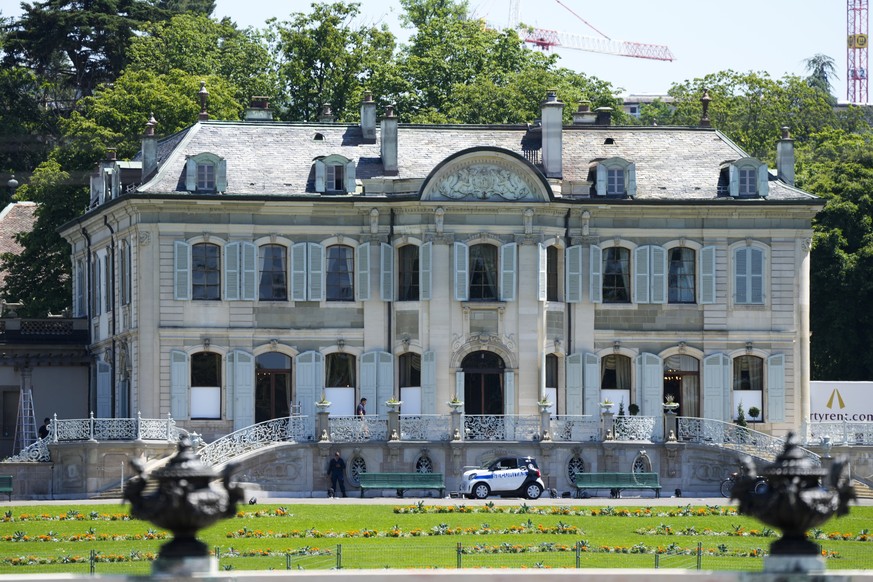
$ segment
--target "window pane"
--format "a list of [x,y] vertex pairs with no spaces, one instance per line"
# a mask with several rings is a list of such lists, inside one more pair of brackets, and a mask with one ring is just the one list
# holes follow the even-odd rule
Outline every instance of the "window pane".
[[624,180],[624,170],[620,169],[607,169],[607,195],[617,195],[625,193]]
[[197,300],[220,300],[220,248],[213,244],[202,243],[193,245],[192,250],[192,299]]
[[757,184],[757,173],[756,169],[750,168],[741,168],[738,173],[739,179],[739,196],[752,196],[756,194]]
[[221,356],[216,353],[199,352],[191,355],[191,387],[214,387],[221,386],[221,378],[220,374]]
[[343,353],[334,353],[326,355],[325,362],[325,387],[355,387],[355,356]]
[[734,359],[733,372],[733,386],[734,390],[763,390],[763,359],[755,356],[741,356]]
[[695,253],[692,249],[682,248],[674,248],[669,251],[668,303],[695,303]]
[[214,165],[209,163],[197,163],[197,190],[215,190]]
[[400,387],[417,387],[421,386],[421,358],[420,354],[412,353],[407,353],[400,356],[399,361]]
[[549,246],[546,250],[546,269],[547,295],[546,299],[549,301],[559,301],[558,291],[559,287],[558,282],[558,249],[554,246]]
[[415,245],[406,245],[399,248],[398,281],[399,284],[398,295],[398,301],[415,301],[419,300],[419,247]]
[[259,250],[260,277],[259,286],[259,299],[264,300],[287,300],[286,247],[279,245],[262,245]]
[[328,247],[327,252],[326,301],[354,301],[353,279],[354,271],[354,253],[351,247],[341,245]]
[[602,266],[603,270],[603,303],[626,303],[630,301],[629,250],[622,247],[611,247],[603,250]]
[[498,248],[489,244],[478,244],[470,247],[470,280],[469,299],[490,301],[498,299],[497,272]]
[[546,387],[558,388],[558,358],[553,354],[546,355],[545,367],[545,383]]

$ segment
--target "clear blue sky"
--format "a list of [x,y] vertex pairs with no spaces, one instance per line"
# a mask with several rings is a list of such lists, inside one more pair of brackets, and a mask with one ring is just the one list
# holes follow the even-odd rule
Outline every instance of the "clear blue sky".
[[[846,99],[846,2],[842,0],[731,0],[724,2],[709,0],[624,0],[617,2],[582,0],[560,0],[599,30],[613,39],[667,45],[677,58],[672,63],[607,55],[558,48],[562,66],[601,78],[630,93],[665,93],[672,84],[728,69],[741,72],[765,71],[777,79],[787,73],[806,76],[804,60],[818,53],[832,57],[836,61],[838,78],[834,84],[834,94],[841,100]],[[309,11],[310,0],[217,0],[216,17],[228,16],[241,26],[261,27],[269,17],[285,19],[291,12]],[[554,0],[520,0],[520,22],[534,26],[589,36],[598,35]],[[408,38],[408,32],[401,29],[397,19],[400,9],[398,0],[361,0],[362,23],[386,23],[401,40]],[[469,0],[473,15],[498,26],[506,26],[509,18],[509,0]],[[0,0],[0,11],[5,16],[16,16],[20,11],[17,0]]]

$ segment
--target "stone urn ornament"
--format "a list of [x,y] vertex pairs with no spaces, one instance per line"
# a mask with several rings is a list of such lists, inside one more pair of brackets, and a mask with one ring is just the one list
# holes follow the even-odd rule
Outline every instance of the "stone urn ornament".
[[134,458],[130,463],[136,474],[124,485],[123,498],[131,504],[131,516],[148,521],[173,533],[173,538],[162,546],[152,568],[152,574],[180,576],[217,571],[217,560],[210,556],[208,547],[196,538],[197,531],[207,527],[221,519],[234,517],[238,503],[246,497],[243,487],[229,483],[235,466],[228,464],[220,474],[202,462],[195,452],[190,437],[184,436],[179,442],[177,451],[164,466],[146,475],[143,461]]
[[764,560],[764,572],[820,572],[825,570],[824,559],[820,556],[818,545],[808,539],[806,533],[809,529],[820,526],[832,517],[847,514],[849,502],[856,499],[855,488],[851,487],[847,460],[836,460],[829,469],[821,468],[800,447],[794,433],[788,433],[783,450],[774,462],[761,469],[760,475],[766,478],[767,487],[754,492],[759,473],[753,459],[747,457],[731,491],[731,498],[739,501],[738,512],[758,519],[762,522],[782,531],[782,537],[771,544],[770,553]]

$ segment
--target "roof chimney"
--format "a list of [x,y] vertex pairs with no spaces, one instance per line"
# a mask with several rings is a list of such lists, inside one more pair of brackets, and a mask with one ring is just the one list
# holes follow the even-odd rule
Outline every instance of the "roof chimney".
[[142,138],[142,181],[144,182],[153,172],[157,166],[157,138],[155,135],[155,128],[157,122],[152,113],[146,124],[145,132]]
[[573,125],[594,124],[596,120],[597,114],[590,109],[590,101],[584,100],[580,102],[576,111],[572,113],[573,121]]
[[711,127],[710,120],[708,116],[708,111],[710,103],[712,99],[709,95],[707,89],[704,89],[704,92],[701,98],[702,110],[702,115],[699,123],[700,127]]
[[790,136],[788,126],[782,126],[782,138],[777,142],[777,158],[776,162],[777,168],[777,177],[789,185],[794,187],[795,181],[795,168],[794,141]]
[[251,99],[250,106],[245,110],[244,119],[247,121],[270,121],[273,119],[273,115],[272,111],[269,107],[269,97],[265,96],[252,96]]
[[206,82],[202,80],[200,81],[201,87],[198,93],[201,109],[198,117],[199,121],[207,121],[209,118],[207,108],[208,102],[208,98],[209,94],[205,86]]
[[376,104],[373,100],[371,91],[365,91],[363,97],[360,110],[361,117],[360,121],[363,139],[363,143],[372,144],[376,143]]
[[398,171],[398,120],[394,113],[394,109],[392,105],[386,107],[385,115],[381,121],[381,136],[380,153],[382,161],[384,174],[389,175],[397,175]]
[[546,99],[541,103],[542,111],[542,161],[545,175],[549,177],[560,178],[562,174],[562,114],[564,104],[557,99],[557,90],[551,88],[547,92]]
[[607,126],[611,125],[611,118],[613,109],[611,107],[607,107],[599,107],[595,109],[596,119],[595,124],[602,126]]
[[330,103],[324,103],[322,109],[321,113],[319,117],[319,121],[322,122],[329,123],[334,121],[334,116],[332,112]]

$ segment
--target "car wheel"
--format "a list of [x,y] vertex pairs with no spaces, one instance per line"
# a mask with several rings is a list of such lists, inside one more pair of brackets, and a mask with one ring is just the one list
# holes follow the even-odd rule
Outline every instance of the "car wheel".
[[539,484],[535,483],[531,483],[525,488],[525,492],[528,499],[534,500],[539,498],[542,493],[542,489]]
[[754,489],[754,494],[765,494],[768,489],[768,484],[765,480],[760,480],[755,484]]
[[490,493],[490,488],[487,484],[483,483],[477,483],[473,489],[473,496],[477,499],[483,499],[487,498]]

